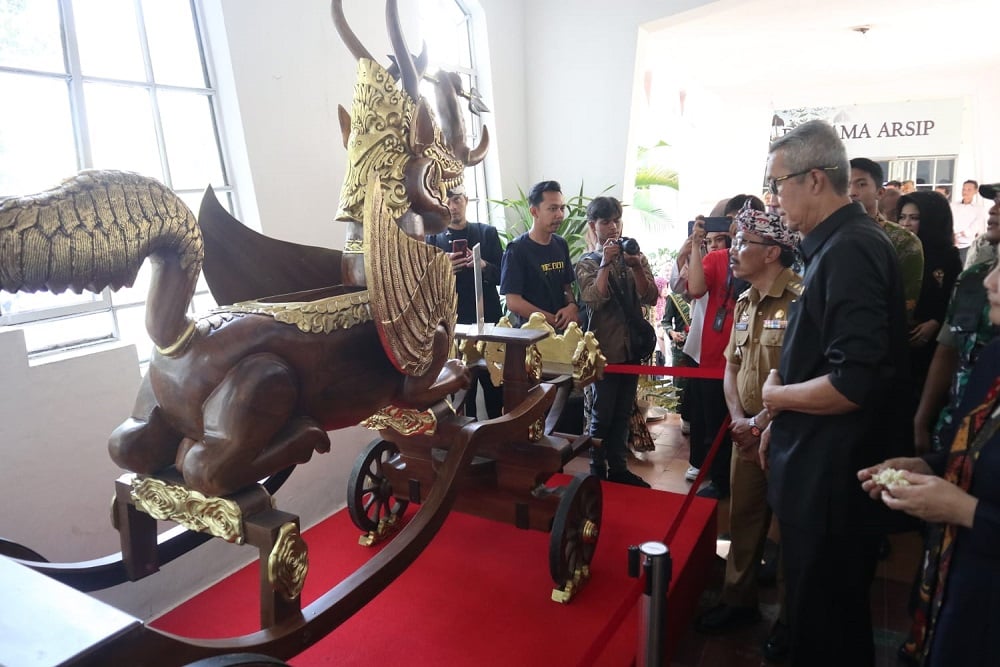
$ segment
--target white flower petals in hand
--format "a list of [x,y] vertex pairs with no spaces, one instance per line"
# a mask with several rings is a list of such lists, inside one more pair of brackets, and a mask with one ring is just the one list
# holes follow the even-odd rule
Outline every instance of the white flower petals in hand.
[[887,488],[891,488],[897,486],[906,486],[910,484],[903,476],[904,471],[893,468],[886,468],[881,471],[873,475],[872,479],[876,484]]

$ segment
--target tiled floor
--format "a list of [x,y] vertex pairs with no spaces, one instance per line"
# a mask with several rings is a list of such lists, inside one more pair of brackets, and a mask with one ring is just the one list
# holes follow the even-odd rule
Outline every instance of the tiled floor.
[[[898,665],[895,654],[909,624],[906,607],[911,582],[921,556],[919,536],[913,532],[891,536],[892,549],[889,557],[880,563],[872,591],[872,610],[875,624],[876,662],[877,667],[894,667]],[[704,636],[692,630],[682,638],[671,663],[672,667],[742,667],[771,665],[761,657],[760,646],[767,636],[779,610],[774,587],[761,589],[761,611],[764,618],[757,624],[723,636]],[[681,434],[679,416],[670,413],[663,421],[649,423],[656,447],[655,451],[641,454],[630,460],[630,468],[657,489],[686,494],[691,484],[683,479],[688,466],[688,438]],[[711,581],[700,602],[702,608],[709,608],[719,599],[724,571],[724,560],[717,558]],[[729,531],[728,500],[719,502],[717,522],[720,535]],[[566,466],[567,472],[584,472],[589,469],[586,458],[578,458]],[[725,553],[726,543],[720,541],[720,552]]]

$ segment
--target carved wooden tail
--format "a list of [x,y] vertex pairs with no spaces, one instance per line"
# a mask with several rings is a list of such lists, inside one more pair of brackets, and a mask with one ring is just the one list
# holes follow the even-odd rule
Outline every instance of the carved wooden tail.
[[108,286],[115,290],[132,284],[141,265],[148,256],[155,265],[148,296],[146,322],[152,340],[164,354],[181,349],[193,330],[193,323],[186,314],[203,262],[203,242],[195,216],[179,197],[156,180],[129,172],[88,170],[62,183],[59,187],[37,194],[0,201],[0,289],[15,292],[86,290],[98,292]]

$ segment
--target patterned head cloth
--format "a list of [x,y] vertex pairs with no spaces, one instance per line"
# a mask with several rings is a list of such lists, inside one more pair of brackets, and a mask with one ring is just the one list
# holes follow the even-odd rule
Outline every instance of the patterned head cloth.
[[774,213],[757,211],[751,208],[749,199],[736,216],[735,220],[738,232],[748,232],[756,234],[766,239],[772,240],[780,245],[792,250],[797,248],[800,238],[798,233],[790,231],[781,221],[781,217]]

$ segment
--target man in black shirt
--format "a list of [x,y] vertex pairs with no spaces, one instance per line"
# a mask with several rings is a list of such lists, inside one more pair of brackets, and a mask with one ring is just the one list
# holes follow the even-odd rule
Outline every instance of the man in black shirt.
[[770,467],[768,499],[780,522],[790,631],[790,657],[793,665],[872,666],[874,657],[869,595],[885,513],[860,488],[855,471],[882,461],[894,450],[891,435],[905,430],[902,412],[892,403],[904,393],[906,337],[903,293],[896,255],[885,233],[870,221],[863,207],[848,198],[849,165],[844,146],[833,127],[815,120],[794,129],[771,144],[768,165],[769,186],[779,201],[789,228],[802,234],[801,250],[805,260],[803,294],[791,305],[779,370],[772,369],[761,393],[772,420],[762,440],[761,461]]
[[557,232],[565,216],[565,204],[560,184],[555,181],[543,181],[532,187],[528,197],[533,222],[531,229],[509,243],[503,257],[500,292],[506,296],[507,309],[514,315],[515,323],[520,326],[535,312],[540,312],[554,329],[561,333],[570,323],[578,320],[578,310],[572,288],[575,277],[567,242]]
[[[490,323],[496,323],[502,315],[497,287],[499,283],[502,252],[497,230],[489,224],[469,222],[466,215],[468,200],[464,186],[456,186],[447,191],[451,221],[445,232],[425,237],[426,242],[448,252],[456,279],[457,302],[457,322],[463,324],[475,324],[477,320],[473,256],[472,249],[479,243],[483,289],[484,321]],[[493,385],[488,375],[480,374],[479,383],[483,388],[485,406],[490,420],[502,415],[502,389]],[[471,384],[466,402],[466,415],[477,419],[476,384]]]

